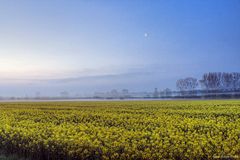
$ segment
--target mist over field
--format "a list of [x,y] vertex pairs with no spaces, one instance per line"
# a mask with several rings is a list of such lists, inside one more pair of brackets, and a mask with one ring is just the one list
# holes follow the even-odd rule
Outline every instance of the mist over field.
[[[60,92],[66,90],[72,95],[80,94],[81,95],[88,94],[92,93],[96,91],[103,91],[115,89],[120,89],[126,88],[133,91],[146,91],[153,90],[156,86],[163,88],[166,86],[175,87],[175,82],[171,82],[172,79],[176,79],[178,76],[169,74],[165,71],[161,71],[161,69],[157,68],[136,68],[129,71],[117,71],[121,73],[94,73],[91,75],[87,75],[83,76],[80,74],[72,75],[71,77],[49,78],[41,79],[43,78],[27,79],[12,79],[4,80],[0,81],[1,91],[2,95],[12,96],[21,96],[23,95],[34,96],[36,92],[40,92],[44,96],[54,96],[59,95]],[[159,79],[159,75],[163,76]]]

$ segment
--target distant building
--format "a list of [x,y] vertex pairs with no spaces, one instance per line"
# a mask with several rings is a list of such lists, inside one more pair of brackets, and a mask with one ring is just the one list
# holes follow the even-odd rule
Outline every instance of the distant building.
[[119,94],[117,90],[116,89],[112,89],[114,90],[111,90],[110,95],[111,97],[109,98],[118,98],[119,96]]
[[159,93],[157,88],[155,88],[153,94],[153,98],[159,98]]
[[120,98],[129,98],[130,96],[128,89],[123,89],[121,93]]
[[41,96],[40,92],[36,92],[35,94],[36,98],[40,98],[40,94]]
[[164,89],[163,92],[164,96],[171,96],[172,95],[172,91],[168,88]]
[[124,95],[128,94],[129,94],[129,93],[128,89],[123,89],[122,92],[122,94],[126,94]]
[[94,94],[94,98],[106,98],[106,93],[102,92],[95,92]]
[[69,93],[66,91],[62,91],[64,92],[60,92],[61,99],[62,98],[68,98],[69,97]]

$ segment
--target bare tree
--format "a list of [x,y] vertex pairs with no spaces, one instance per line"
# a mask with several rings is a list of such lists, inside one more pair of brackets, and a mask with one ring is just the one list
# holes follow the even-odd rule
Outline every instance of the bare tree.
[[183,79],[179,79],[176,83],[177,89],[181,91],[183,95],[184,92],[191,91],[191,92],[195,90],[196,89],[198,85],[198,81],[197,79],[192,77],[190,77]]
[[188,91],[193,91],[197,88],[198,84],[198,80],[195,78],[189,77],[185,79],[185,81],[187,88]]
[[222,73],[218,72],[213,72],[211,73],[205,73],[203,76],[202,81],[201,79],[202,85],[208,90],[216,90],[220,88],[221,86],[221,81]]
[[230,90],[228,89],[233,88],[231,87],[232,83],[232,74],[230,73],[223,73],[222,76],[222,85],[224,90]]
[[240,73],[237,73],[236,72],[232,73],[233,75],[233,86],[235,90],[239,90],[240,88]]
[[199,81],[202,87],[203,88],[209,90],[235,90],[240,89],[240,73],[235,73],[237,72],[231,73],[225,73],[217,72],[214,72],[210,73],[205,73],[202,78],[203,79]]
[[186,89],[184,79],[179,79],[178,81],[177,79],[176,85],[177,89],[181,91],[185,91],[185,87]]

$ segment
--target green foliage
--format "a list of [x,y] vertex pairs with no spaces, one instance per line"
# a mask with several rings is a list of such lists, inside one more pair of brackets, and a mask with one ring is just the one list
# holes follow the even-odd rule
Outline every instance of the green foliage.
[[149,101],[127,102],[59,102],[37,103],[0,103],[0,150],[3,150],[7,153],[16,153],[23,157],[28,157],[34,159],[212,159],[218,157],[240,157],[240,101]]

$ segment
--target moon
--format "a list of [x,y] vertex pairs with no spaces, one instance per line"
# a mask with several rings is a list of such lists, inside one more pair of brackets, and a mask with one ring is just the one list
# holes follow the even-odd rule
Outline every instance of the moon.
[[144,35],[145,39],[146,38],[150,35],[149,34],[145,32]]

